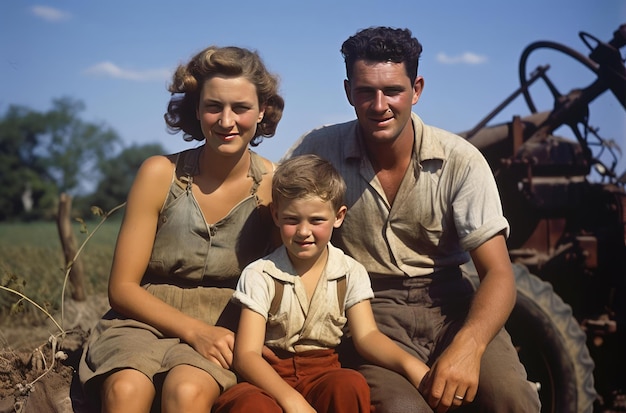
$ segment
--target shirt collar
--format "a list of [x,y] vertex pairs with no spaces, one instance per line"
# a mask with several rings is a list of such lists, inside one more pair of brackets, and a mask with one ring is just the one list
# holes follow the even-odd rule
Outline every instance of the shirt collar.
[[[294,279],[298,277],[288,256],[286,247],[282,245],[267,258],[264,263],[263,272],[281,281],[294,283]],[[332,280],[340,278],[347,274],[347,270],[342,250],[335,247],[329,243],[328,246],[329,253],[327,262],[324,271],[328,280]]]
[[363,146],[362,142],[360,129],[358,125],[358,120],[354,120],[348,124],[348,128],[345,135],[342,139],[343,145],[343,152],[345,156],[345,159],[355,158],[360,159],[367,159],[365,148]]
[[[414,147],[419,148],[418,163],[422,161],[433,159],[446,159],[445,152],[440,142],[436,139],[435,134],[431,131],[429,126],[425,125],[418,115],[412,112],[411,116],[411,120],[413,124],[415,144]],[[367,159],[366,152],[361,137],[361,132],[358,126],[358,121],[355,120],[349,123],[349,128],[343,140],[343,152],[346,159],[354,158],[361,159]]]
[[436,135],[429,126],[424,124],[420,117],[416,114],[412,113],[411,118],[413,123],[415,135],[415,148],[419,148],[418,162],[427,160],[438,159],[442,160],[446,159],[446,155],[444,149],[439,141],[436,137]]

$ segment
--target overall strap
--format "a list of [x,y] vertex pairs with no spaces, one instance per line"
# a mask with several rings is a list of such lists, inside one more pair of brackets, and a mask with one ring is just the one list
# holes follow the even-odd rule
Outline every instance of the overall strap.
[[269,315],[274,316],[277,314],[282,299],[284,287],[284,283],[274,278],[271,278],[274,280],[275,288],[275,293],[270,306]]
[[193,180],[193,176],[198,173],[198,167],[199,157],[202,147],[186,150],[179,154],[179,158],[176,162],[176,168],[178,180],[184,185],[187,192],[191,191]]
[[337,291],[338,301],[340,313],[341,314],[343,315],[344,311],[345,302],[346,288],[346,276],[344,275],[336,281],[337,283]]

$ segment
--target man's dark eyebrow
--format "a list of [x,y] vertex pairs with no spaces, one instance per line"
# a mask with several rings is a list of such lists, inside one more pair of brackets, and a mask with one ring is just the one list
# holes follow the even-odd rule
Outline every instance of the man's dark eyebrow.
[[[403,85],[397,84],[399,85],[391,85],[387,86],[382,89],[384,92],[389,91],[397,91],[406,90],[407,88]],[[362,86],[358,86],[354,88],[355,91],[359,91],[364,92],[378,90],[378,88],[364,85]]]

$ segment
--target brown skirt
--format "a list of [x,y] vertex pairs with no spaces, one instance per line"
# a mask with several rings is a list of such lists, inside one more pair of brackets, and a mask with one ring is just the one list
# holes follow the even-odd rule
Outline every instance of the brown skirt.
[[[187,344],[176,338],[166,337],[158,330],[147,324],[131,319],[124,318],[111,309],[93,329],[82,355],[79,367],[79,378],[88,397],[99,397],[98,385],[108,374],[121,369],[131,368],[141,372],[154,381],[156,375],[166,372],[178,365],[190,365],[204,370],[214,378],[224,391],[236,383],[236,377],[233,372],[209,361]],[[233,289],[207,287],[185,288],[164,284],[144,285],[152,294],[185,313],[212,325],[219,325],[235,331],[239,312],[239,308],[230,302],[233,293]]]

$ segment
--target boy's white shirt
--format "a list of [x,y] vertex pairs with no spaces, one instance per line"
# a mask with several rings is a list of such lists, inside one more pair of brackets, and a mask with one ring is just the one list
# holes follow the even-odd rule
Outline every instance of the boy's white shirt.
[[[340,307],[337,301],[337,280],[346,276],[346,290],[344,310],[364,300],[370,299],[374,297],[368,273],[363,266],[329,243],[328,247],[329,253],[326,265],[310,302],[301,279],[295,272],[287,254],[286,249],[283,245],[267,256],[248,265],[241,274],[233,300],[243,306],[262,315],[267,321],[265,343],[268,347],[281,349],[292,353],[313,350],[333,348],[339,344],[347,320],[344,314],[340,314]],[[282,300],[275,317],[268,314],[275,291],[275,279],[285,284]]]

